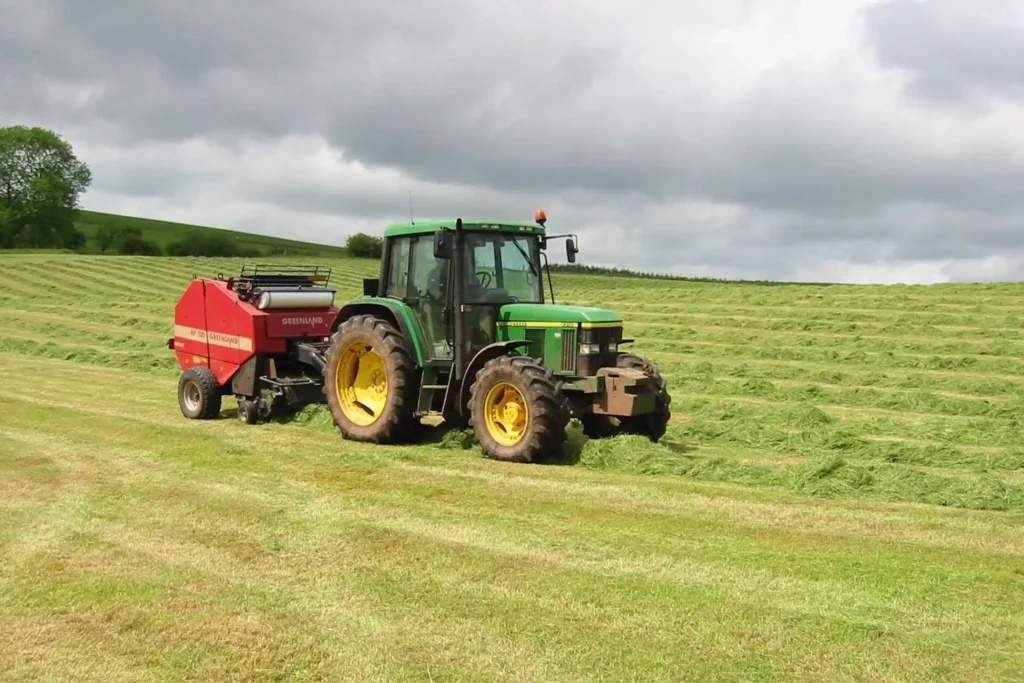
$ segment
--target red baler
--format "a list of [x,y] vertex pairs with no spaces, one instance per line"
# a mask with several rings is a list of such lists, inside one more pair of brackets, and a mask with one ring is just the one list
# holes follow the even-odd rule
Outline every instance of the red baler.
[[222,396],[233,395],[238,399],[238,420],[250,424],[269,417],[274,408],[283,402],[291,406],[323,402],[323,357],[338,310],[334,303],[335,291],[327,287],[331,270],[319,267],[244,266],[238,278],[194,278],[175,307],[174,336],[167,344],[175,352],[182,371],[177,392],[182,413],[192,419],[212,419],[220,413]]

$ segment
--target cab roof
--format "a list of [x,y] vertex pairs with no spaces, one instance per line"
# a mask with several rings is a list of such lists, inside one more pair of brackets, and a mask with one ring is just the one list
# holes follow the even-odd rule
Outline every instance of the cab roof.
[[[463,230],[477,230],[533,234],[544,235],[544,229],[541,225],[534,223],[462,219]],[[444,228],[455,230],[456,219],[449,220],[430,220],[391,224],[386,227],[384,233],[385,238],[408,235],[434,233]]]

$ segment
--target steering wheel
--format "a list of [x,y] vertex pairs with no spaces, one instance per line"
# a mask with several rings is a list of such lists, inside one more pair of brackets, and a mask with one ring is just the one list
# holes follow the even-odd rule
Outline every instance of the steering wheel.
[[489,288],[489,285],[492,280],[491,274],[487,272],[482,271],[475,273],[477,277],[481,279],[481,283],[482,287],[486,289]]

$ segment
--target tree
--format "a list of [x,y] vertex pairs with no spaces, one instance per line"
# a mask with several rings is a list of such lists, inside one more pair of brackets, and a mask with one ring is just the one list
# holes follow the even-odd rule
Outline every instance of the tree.
[[167,255],[176,256],[234,257],[259,257],[263,255],[258,249],[247,247],[241,247],[221,235],[210,234],[197,231],[191,231],[182,239],[167,246]]
[[141,229],[134,227],[124,227],[119,230],[117,234],[117,240],[118,244],[117,249],[118,253],[124,255],[134,255],[157,256],[162,254],[162,250],[157,244],[150,240],[145,239]]
[[101,252],[106,252],[110,247],[114,245],[117,239],[117,233],[113,228],[107,225],[100,226],[94,235],[94,238]]
[[37,127],[13,126],[0,129],[0,248],[56,248],[79,249],[85,245],[85,235],[75,227],[79,196],[91,183],[92,177],[89,168],[76,157],[70,144],[53,131]]
[[357,257],[380,259],[383,251],[383,239],[363,233],[358,233],[350,236],[347,241],[346,248],[350,255]]

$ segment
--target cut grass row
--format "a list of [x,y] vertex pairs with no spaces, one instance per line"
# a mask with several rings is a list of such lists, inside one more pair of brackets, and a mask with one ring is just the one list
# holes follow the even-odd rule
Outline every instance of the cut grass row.
[[[915,422],[878,419],[870,422],[836,427],[837,418],[809,404],[802,394],[775,402],[776,406],[794,405],[790,408],[770,410],[757,406],[747,406],[745,411],[723,400],[725,393],[704,400],[693,397],[684,382],[676,383],[678,411],[686,417],[686,428],[677,436],[699,443],[731,443],[746,447],[755,445],[769,452],[804,456],[839,450],[862,459],[920,464],[939,464],[952,467],[968,465],[996,469],[1015,469],[1021,466],[1021,456],[1016,449],[1024,448],[1024,441],[1012,424],[993,431],[991,420],[988,429],[966,428],[936,419],[914,430]],[[17,328],[0,327],[0,350],[130,369],[152,369],[176,375],[177,367],[171,354],[154,355],[151,348],[163,345],[164,339],[142,339],[132,336],[116,336],[100,332],[76,330],[65,336],[67,343],[45,342],[40,345],[30,323]],[[956,446],[961,445],[979,445],[980,440],[994,448],[1007,447],[995,453],[969,454]],[[903,433],[897,442],[870,442],[858,434],[873,427],[871,436],[884,437],[893,433]],[[928,442],[918,446],[907,443],[908,433]],[[836,399],[831,404],[847,407],[851,404]],[[46,325],[36,323],[36,327],[42,335]],[[942,429],[940,441],[934,438],[938,429]],[[1002,413],[1013,411],[1007,406]],[[967,414],[952,412],[954,416]]]
[[[917,337],[886,321],[886,289],[867,288],[859,306],[879,306],[870,336],[858,329],[821,336],[811,332],[775,334],[768,327],[780,312],[798,310],[793,295],[815,300],[812,288],[773,288],[764,296],[751,286],[660,282],[654,296],[666,300],[701,299],[703,326],[695,326],[690,307],[679,305],[652,307],[649,282],[607,287],[607,278],[555,276],[558,297],[623,311],[636,349],[656,360],[673,387],[676,418],[664,448],[629,440],[580,446],[581,465],[771,487],[816,496],[841,496],[1010,509],[1024,507],[1016,475],[1024,465],[1024,440],[1019,429],[1024,407],[1018,396],[1024,381],[1023,345],[1005,339],[969,344],[934,327]],[[236,272],[238,264],[227,260],[57,257],[32,256],[7,258],[14,285],[0,299],[0,352],[174,375],[178,367],[165,345],[177,299],[193,273]],[[330,262],[341,300],[359,294],[361,278],[375,273],[375,265],[364,261]],[[748,328],[730,328],[736,300],[751,317]],[[999,300],[1003,289],[986,287],[970,307],[985,311],[987,293]],[[850,288],[829,287],[831,300],[842,299]],[[306,423],[324,421],[327,416],[311,408]],[[984,339],[987,329],[979,327],[963,331]],[[955,317],[966,304],[943,306]],[[891,303],[905,303],[907,297],[893,293]],[[936,299],[932,293],[908,298]]]
[[[730,355],[720,349],[717,354],[660,350],[662,342],[653,342],[640,337],[634,350],[659,358],[659,363],[680,376],[680,380],[727,381],[734,379],[757,379],[782,384],[797,383],[885,389],[916,389],[974,396],[980,399],[995,397],[1013,398],[1017,394],[1024,375],[1006,371],[1019,369],[1019,364],[999,365],[995,362],[962,370],[948,367],[956,364],[935,359],[931,362],[914,362],[914,357],[893,358],[888,356],[852,355],[829,362],[824,359],[804,360],[787,358],[757,357],[741,353]],[[11,320],[27,321],[31,319],[48,320],[55,326],[81,321],[108,325],[120,334],[168,335],[167,313],[160,315],[159,309],[131,304],[116,304],[100,309],[65,310],[60,305],[26,306],[15,308],[8,302],[0,302],[0,311]],[[749,384],[752,396],[763,396],[766,385]]]
[[[701,371],[669,361],[659,364],[671,381],[676,395],[681,399],[687,396],[701,395],[719,398],[757,398],[776,403],[813,403],[824,406],[883,410],[898,413],[930,414],[954,417],[988,417],[1015,420],[1020,416],[1023,404],[1011,387],[1003,395],[981,396],[959,395],[941,391],[904,387],[876,387],[777,380],[773,381],[762,376],[717,378],[705,368]],[[48,357],[83,358],[83,353],[93,351],[98,358],[104,357],[106,351],[113,352],[103,364],[129,363],[131,358],[145,358],[144,366],[175,372],[176,365],[173,355],[165,352],[168,334],[155,329],[139,329],[127,334],[123,328],[104,328],[102,324],[88,317],[81,321],[34,320],[31,316],[14,314],[0,324],[0,349]],[[134,356],[124,356],[127,351],[139,352]],[[977,387],[956,386],[960,390]],[[158,327],[154,321],[145,327]],[[135,368],[138,364],[120,366]]]
[[[629,329],[637,338],[637,347],[646,353],[655,353],[662,361],[662,365],[683,379],[690,378],[703,382],[716,377],[726,381],[753,376],[783,385],[800,382],[849,387],[870,387],[878,389],[929,389],[933,391],[976,396],[980,398],[1016,396],[1019,392],[1024,376],[1015,379],[1002,373],[952,372],[937,370],[914,370],[886,368],[887,372],[855,369],[836,370],[834,365],[818,364],[820,368],[806,362],[793,363],[786,360],[753,358],[738,352],[731,357],[734,362],[699,360],[690,360],[695,354],[679,353],[680,345],[645,335],[642,327],[634,326]],[[121,302],[101,307],[91,308],[88,299],[78,299],[79,305],[73,311],[59,304],[18,302],[21,307],[15,308],[14,302],[0,308],[5,319],[22,327],[43,333],[51,330],[56,338],[68,337],[69,331],[60,327],[79,327],[86,322],[91,329],[103,325],[122,328],[120,334],[142,334],[152,338],[167,335],[167,303],[157,308],[147,303]]]
[[33,377],[32,393],[11,382],[0,388],[0,553],[0,678],[93,680],[648,680],[1017,680],[1024,671],[1018,652],[1024,630],[1020,516],[866,501],[817,501],[805,495],[842,465],[806,467],[793,491],[745,484],[752,471],[713,463],[725,484],[674,476],[635,476],[621,466],[657,450],[602,444],[574,468],[534,468],[490,462],[460,448],[371,446],[341,441],[324,422],[243,426],[231,420],[195,424],[176,414],[174,376],[73,364],[0,352],[0,373]]

